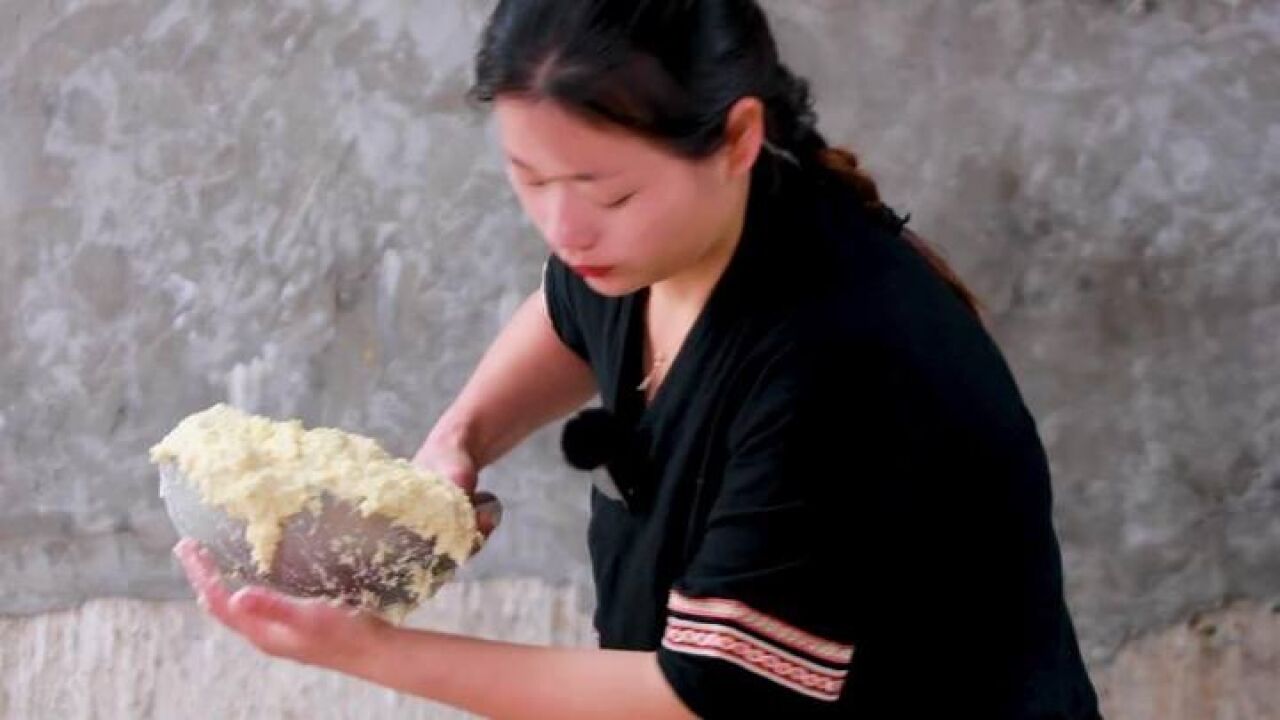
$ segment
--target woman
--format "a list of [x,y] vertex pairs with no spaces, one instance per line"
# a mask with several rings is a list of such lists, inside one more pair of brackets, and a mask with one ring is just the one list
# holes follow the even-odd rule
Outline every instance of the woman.
[[208,610],[268,653],[334,669],[491,717],[869,717],[1098,718],[1098,709],[1064,600],[1047,465],[1033,420],[967,289],[879,198],[852,154],[828,146],[816,128],[806,84],[781,65],[763,12],[750,0],[503,0],[485,30],[472,96],[494,106],[512,185],[551,249],[540,288],[516,313],[414,458],[474,492],[477,475],[538,427],[569,414],[599,391],[604,407],[582,413],[565,426],[564,447],[570,463],[608,478],[593,490],[589,544],[597,588],[600,649],[535,648],[411,630],[253,588],[231,597],[190,542],[178,548]]

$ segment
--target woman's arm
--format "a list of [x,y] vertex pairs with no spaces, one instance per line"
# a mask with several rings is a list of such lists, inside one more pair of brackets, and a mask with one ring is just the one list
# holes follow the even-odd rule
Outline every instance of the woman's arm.
[[405,693],[432,699],[490,718],[637,718],[654,719],[691,717],[660,672],[655,653],[578,648],[538,647],[430,632],[388,627],[363,666],[354,668],[352,674]]
[[419,455],[436,451],[461,450],[473,460],[477,472],[501,457],[539,427],[580,407],[596,393],[596,387],[590,367],[560,340],[551,324],[542,291],[538,289],[524,302],[485,353],[467,383],[430,432]]
[[352,675],[395,690],[451,705],[482,716],[498,718],[692,718],[661,673],[654,653],[567,648],[547,648],[492,641],[393,626],[374,617],[322,602],[292,599],[258,586],[228,593],[208,555],[191,540],[183,540],[175,549],[203,606],[214,617],[267,654]]

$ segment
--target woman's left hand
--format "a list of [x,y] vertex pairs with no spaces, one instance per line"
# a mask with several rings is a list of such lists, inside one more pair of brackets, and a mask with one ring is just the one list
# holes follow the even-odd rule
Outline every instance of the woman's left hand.
[[241,635],[265,654],[362,676],[374,651],[392,628],[390,624],[370,614],[317,599],[298,599],[258,586],[249,586],[232,593],[228,591],[209,553],[194,540],[184,538],[174,548],[202,607],[224,625]]

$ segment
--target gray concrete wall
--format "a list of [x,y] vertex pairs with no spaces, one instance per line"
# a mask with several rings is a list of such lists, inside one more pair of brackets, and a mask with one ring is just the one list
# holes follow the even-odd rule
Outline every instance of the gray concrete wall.
[[[521,216],[501,173],[488,121],[462,104],[475,36],[489,3],[464,0],[235,3],[139,0],[0,1],[0,614],[5,614],[0,661],[7,675],[0,713],[25,707],[13,657],[64,626],[101,638],[127,637],[152,616],[187,612],[163,601],[189,597],[168,553],[173,538],[144,451],[185,414],[220,400],[371,434],[397,453],[410,454],[519,299],[535,287],[544,245]],[[1280,112],[1280,3],[1270,0],[895,2],[779,0],[767,3],[787,57],[813,80],[828,137],[859,152],[889,200],[950,258],[990,307],[992,324],[1037,417],[1050,454],[1070,599],[1092,668],[1133,696],[1161,697],[1170,672],[1215,678],[1218,699],[1226,676],[1280,708],[1271,686],[1249,684],[1275,664],[1273,604],[1280,596]],[[459,579],[502,605],[530,595],[503,582],[533,582],[541,592],[586,598],[585,485],[558,462],[553,426],[489,471],[486,482],[508,502],[504,528]],[[1170,654],[1198,618],[1238,601],[1253,650],[1180,666]],[[162,663],[176,650],[162,637],[138,655]],[[1123,718],[1153,707],[1111,696]],[[1219,717],[1262,717],[1205,700]]]

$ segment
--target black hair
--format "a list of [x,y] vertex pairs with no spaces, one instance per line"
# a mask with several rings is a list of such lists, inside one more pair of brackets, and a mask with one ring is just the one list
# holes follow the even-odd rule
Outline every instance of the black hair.
[[789,70],[782,61],[766,15],[755,0],[499,0],[484,30],[475,63],[475,80],[468,94],[471,100],[486,104],[505,94],[545,97],[586,119],[623,127],[660,142],[690,159],[711,155],[723,145],[729,112],[742,97],[757,97],[764,106],[766,148],[812,173],[832,173],[851,186],[863,205],[878,216],[893,219],[902,238],[912,245],[977,315],[980,304],[945,261],[883,203],[875,182],[862,170],[858,157],[846,149],[831,147],[820,132],[809,83]]

